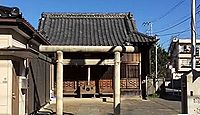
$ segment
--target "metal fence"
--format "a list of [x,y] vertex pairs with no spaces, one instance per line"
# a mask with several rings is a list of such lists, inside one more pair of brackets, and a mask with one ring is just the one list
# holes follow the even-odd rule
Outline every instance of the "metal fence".
[[47,62],[43,60],[39,59],[31,59],[29,62],[29,66],[28,83],[28,93],[27,95],[28,101],[26,105],[26,106],[28,113],[32,113],[38,110],[43,106],[50,101],[50,63]]

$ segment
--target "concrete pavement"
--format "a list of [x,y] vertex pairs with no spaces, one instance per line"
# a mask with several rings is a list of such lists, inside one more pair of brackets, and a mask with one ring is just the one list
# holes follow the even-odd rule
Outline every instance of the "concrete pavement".
[[[180,113],[180,101],[172,101],[159,98],[151,98],[147,100],[143,100],[139,98],[133,98],[127,97],[129,98],[122,97],[121,100],[121,115],[178,115],[176,114]],[[101,98],[77,98],[65,97],[64,100],[64,113],[67,115],[112,115],[113,113],[113,99],[108,97],[106,102],[103,102]],[[55,100],[52,100],[50,104],[44,107],[41,111],[47,111],[52,110],[54,113],[55,115],[56,107]]]

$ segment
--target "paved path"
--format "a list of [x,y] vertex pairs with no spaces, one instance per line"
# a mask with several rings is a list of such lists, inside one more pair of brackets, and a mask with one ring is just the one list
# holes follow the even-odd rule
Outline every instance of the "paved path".
[[[136,98],[122,98],[121,101],[121,115],[178,115],[176,114],[180,113],[180,102],[178,101],[171,101],[158,98],[153,98],[146,100],[144,100]],[[112,98],[108,98],[107,101],[108,102],[102,102],[102,99],[98,98],[81,98],[83,99],[77,98],[64,98],[64,113],[67,115],[112,115],[113,113],[113,108],[112,110],[113,105],[113,101]],[[45,108],[50,109],[55,112],[55,100],[51,102],[51,104],[46,106]]]

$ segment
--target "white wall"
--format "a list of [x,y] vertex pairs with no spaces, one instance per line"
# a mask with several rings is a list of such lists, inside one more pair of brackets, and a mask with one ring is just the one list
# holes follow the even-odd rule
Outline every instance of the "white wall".
[[11,115],[12,109],[12,64],[11,60],[0,60],[0,90],[1,88],[0,95],[0,114],[5,115]]

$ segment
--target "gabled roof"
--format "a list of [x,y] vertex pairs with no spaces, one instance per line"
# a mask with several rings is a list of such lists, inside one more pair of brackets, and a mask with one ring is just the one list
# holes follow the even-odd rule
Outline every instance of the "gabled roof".
[[132,14],[128,13],[43,13],[41,18],[40,21],[39,27],[39,31],[47,36],[47,40],[52,44],[57,45],[72,45],[93,46],[115,46],[124,45],[125,42],[136,43],[134,42],[141,43],[153,43],[155,42],[155,38],[142,34],[138,32],[137,31],[134,21],[132,17]]

